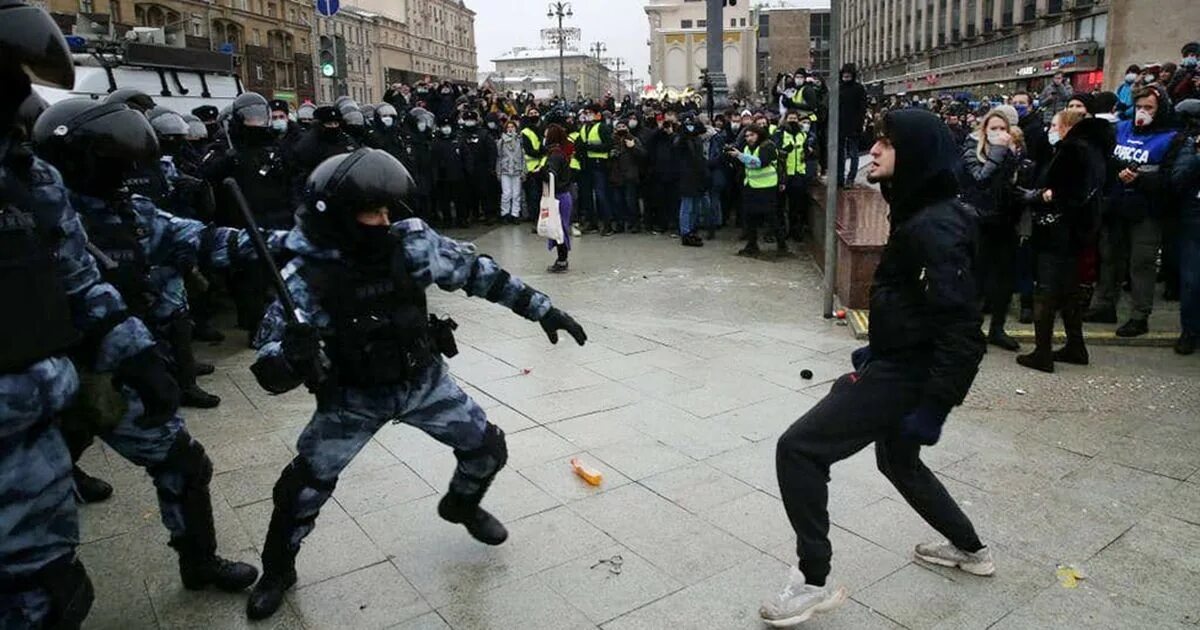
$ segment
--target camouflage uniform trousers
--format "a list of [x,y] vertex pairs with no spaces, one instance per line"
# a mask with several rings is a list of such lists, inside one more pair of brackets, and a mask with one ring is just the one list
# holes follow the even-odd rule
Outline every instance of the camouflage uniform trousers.
[[482,492],[504,463],[503,456],[482,452],[489,427],[485,412],[451,378],[443,361],[439,360],[425,370],[413,386],[390,386],[370,388],[339,388],[326,396],[297,441],[297,456],[288,468],[306,470],[311,477],[290,497],[276,496],[276,510],[290,508],[288,544],[295,549],[312,530],[318,512],[331,495],[340,474],[378,430],[390,421],[402,422],[417,428],[455,450],[459,462],[449,485],[452,492],[469,495]]
[[[0,630],[37,627],[51,614],[51,600],[47,593],[35,584],[31,576],[56,560],[73,556],[79,541],[79,525],[77,509],[74,501],[71,458],[60,433],[50,419],[70,403],[78,387],[78,375],[69,359],[56,357],[41,361],[24,373],[0,375]],[[28,586],[28,590],[16,590]]]

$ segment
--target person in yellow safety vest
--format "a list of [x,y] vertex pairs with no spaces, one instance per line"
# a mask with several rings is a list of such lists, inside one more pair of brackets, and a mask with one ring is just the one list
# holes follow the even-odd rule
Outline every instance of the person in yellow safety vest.
[[[569,168],[577,172],[582,171],[582,166],[577,153],[572,153],[572,154],[569,164]],[[573,131],[568,134],[568,141],[574,146],[579,144],[580,131]]]
[[743,163],[745,170],[742,210],[745,216],[748,245],[738,252],[738,256],[757,257],[760,253],[757,240],[759,226],[764,226],[770,231],[776,233],[776,256],[784,256],[789,254],[783,234],[778,234],[777,217],[777,204],[780,179],[776,164],[777,156],[776,145],[768,138],[766,129],[756,123],[747,130],[745,135],[746,145],[740,152],[734,149],[728,151],[729,156]]
[[584,233],[602,231],[602,236],[608,236],[614,233],[611,213],[608,160],[612,145],[611,128],[601,118],[599,108],[594,105],[588,105],[583,108],[578,119],[580,124],[578,149],[584,153],[581,176],[579,186],[580,210],[587,223]]
[[812,148],[808,128],[802,124],[800,112],[790,109],[785,116],[783,126],[774,138],[781,157],[781,173],[785,177],[784,188],[787,204],[787,227],[785,231],[793,240],[802,241],[806,223],[809,204],[807,161],[812,153]]
[[540,112],[535,108],[529,107],[521,121],[521,141],[524,158],[526,177],[523,183],[523,195],[525,203],[524,216],[527,220],[533,220],[536,229],[536,221],[541,195],[541,185],[530,174],[539,170],[544,163],[546,153],[542,141],[542,131],[540,127]]

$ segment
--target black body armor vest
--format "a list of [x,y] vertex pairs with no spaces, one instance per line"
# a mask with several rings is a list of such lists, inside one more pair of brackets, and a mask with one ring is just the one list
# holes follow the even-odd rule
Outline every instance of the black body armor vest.
[[336,382],[341,386],[364,387],[402,384],[415,378],[433,361],[437,351],[431,336],[425,294],[406,273],[395,273],[386,265],[367,267],[341,261],[319,262],[312,261],[303,266],[300,272],[321,305],[331,315],[331,331],[325,337],[327,355],[331,361]]
[[82,338],[73,322],[68,296],[57,269],[57,248],[65,236],[59,224],[61,209],[32,196],[26,183],[18,180],[14,174],[5,169],[0,185],[0,293],[6,296],[5,304],[0,310],[0,330],[4,331],[5,341],[0,347],[0,373],[13,373],[22,371],[34,363],[63,352]]
[[119,210],[120,223],[87,222],[86,226],[92,244],[102,252],[107,260],[96,258],[103,280],[118,290],[131,314],[143,319],[148,313],[154,291],[148,282],[149,267],[142,244],[139,239],[145,236],[145,230],[136,224],[136,219],[125,210]]

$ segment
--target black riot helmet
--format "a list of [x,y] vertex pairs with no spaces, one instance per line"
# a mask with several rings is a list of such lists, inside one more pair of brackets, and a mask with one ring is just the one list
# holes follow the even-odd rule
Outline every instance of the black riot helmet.
[[243,148],[249,146],[260,146],[268,144],[273,140],[269,126],[270,116],[270,108],[266,99],[257,93],[247,92],[238,96],[230,107],[228,121],[228,135],[236,147]]
[[168,136],[186,137],[189,133],[189,125],[180,114],[164,107],[158,106],[147,112],[146,116],[159,139]]
[[403,201],[415,187],[409,172],[395,157],[382,150],[363,148],[350,153],[330,157],[317,166],[309,176],[305,186],[304,201],[297,214],[297,220],[302,231],[309,240],[321,247],[333,248],[349,252],[361,246],[356,217],[359,213],[387,206],[393,218],[408,215],[408,210]]
[[24,139],[31,139],[33,128],[37,120],[44,111],[49,107],[49,103],[36,92],[31,91],[18,108],[16,116],[16,124],[23,134]]
[[159,158],[160,152],[153,128],[145,116],[122,103],[99,103],[90,99],[70,99],[54,104],[43,113],[35,125],[33,137],[36,153],[59,169],[68,187],[78,192],[95,196],[105,196],[117,190],[126,176],[139,162],[148,163]]
[[61,30],[45,10],[37,7],[29,6],[20,0],[0,0],[0,67],[0,75],[7,75],[11,72],[25,72],[31,80],[66,89],[74,88],[74,67],[71,55]]
[[197,116],[190,114],[186,114],[181,116],[188,126],[187,140],[195,142],[203,141],[208,139],[208,131],[206,126]]
[[156,107],[155,101],[148,95],[142,91],[131,88],[123,88],[114,91],[107,96],[105,100],[106,103],[113,103],[124,104],[137,111],[145,113]]

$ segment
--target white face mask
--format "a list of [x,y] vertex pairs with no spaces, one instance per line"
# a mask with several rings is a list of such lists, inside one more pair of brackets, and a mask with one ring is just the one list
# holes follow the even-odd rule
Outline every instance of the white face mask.
[[1000,139],[1003,132],[999,131],[988,131],[986,135],[988,144],[994,146],[1001,144]]
[[629,120],[628,125],[629,129],[635,129],[638,125],[638,121],[636,120]]
[[445,135],[450,135],[451,131],[452,133],[452,128],[449,126],[442,126],[440,129],[441,133]]
[[426,123],[422,122],[417,123],[417,128],[419,132],[425,132],[428,128]]
[[1153,121],[1153,116],[1148,112],[1144,110],[1138,110],[1135,115],[1135,125],[1139,127],[1150,125]]
[[1124,79],[1126,83],[1132,83],[1136,81],[1138,75],[1135,73],[1129,73],[1125,75]]
[[288,125],[288,121],[284,119],[271,120],[271,126],[274,131],[279,132],[283,132],[287,130]]
[[1052,130],[1048,132],[1047,137],[1048,141],[1051,146],[1055,146],[1060,142],[1061,138],[1060,134],[1056,130]]
[[472,120],[468,120],[470,121],[465,121],[462,123],[464,127],[469,128],[473,128],[477,126],[477,122]]
[[390,116],[384,116],[380,118],[384,127],[391,127],[394,123],[394,118]]

